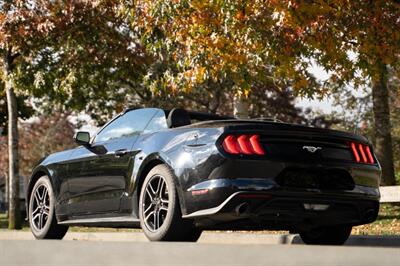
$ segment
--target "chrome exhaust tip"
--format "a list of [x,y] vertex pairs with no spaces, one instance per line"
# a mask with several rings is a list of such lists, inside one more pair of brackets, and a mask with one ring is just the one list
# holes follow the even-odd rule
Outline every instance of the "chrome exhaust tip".
[[239,216],[240,216],[247,212],[249,208],[249,204],[247,202],[243,202],[245,203],[242,203],[237,206],[236,205],[235,212],[238,217]]

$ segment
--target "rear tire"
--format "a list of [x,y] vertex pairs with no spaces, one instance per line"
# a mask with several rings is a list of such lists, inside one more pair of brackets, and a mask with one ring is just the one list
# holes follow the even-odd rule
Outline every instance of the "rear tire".
[[141,227],[149,240],[154,241],[181,241],[194,242],[198,240],[202,232],[200,229],[196,228],[191,220],[184,220],[181,213],[178,196],[176,190],[173,172],[165,165],[161,164],[154,167],[148,174],[143,184],[140,195],[139,204],[139,215]]
[[55,212],[55,199],[51,183],[48,176],[43,176],[38,179],[33,188],[31,192],[28,210],[28,216],[31,230],[36,239],[62,239],[68,231],[68,226],[58,224],[56,219]]
[[301,238],[305,244],[316,245],[342,245],[346,242],[350,235],[352,230],[352,226],[344,225],[339,226],[325,227],[312,230],[311,231],[301,232],[300,235]]

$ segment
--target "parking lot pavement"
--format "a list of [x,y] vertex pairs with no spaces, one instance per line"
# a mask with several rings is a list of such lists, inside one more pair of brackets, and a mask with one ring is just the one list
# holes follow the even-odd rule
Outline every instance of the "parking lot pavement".
[[356,247],[313,246],[297,245],[229,244],[189,243],[170,242],[166,243],[142,242],[138,241],[130,242],[102,241],[68,241],[46,240],[39,241],[17,240],[0,240],[0,265],[31,265],[36,266],[59,265],[164,265],[261,265],[293,266],[302,265],[330,266],[334,265],[343,266],[350,265],[355,266],[359,265],[372,266],[400,266],[400,250],[396,248]]
[[[301,238],[297,235],[289,234],[248,233],[244,232],[226,232],[204,231],[198,242],[200,243],[217,244],[302,244]],[[70,232],[65,236],[64,240],[98,241],[116,241],[123,242],[127,241],[132,242],[149,242],[141,231],[133,232]],[[345,245],[348,246],[366,246],[389,247],[400,247],[400,236],[368,236],[352,235]],[[18,231],[0,230],[0,240],[34,240],[34,238],[29,231]]]

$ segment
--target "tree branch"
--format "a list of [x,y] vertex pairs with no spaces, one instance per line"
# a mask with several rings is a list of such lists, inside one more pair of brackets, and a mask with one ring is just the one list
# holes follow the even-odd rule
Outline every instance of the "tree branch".
[[207,101],[204,101],[199,98],[195,98],[193,97],[188,93],[189,94],[185,94],[185,97],[191,101],[195,102],[202,105],[208,109],[209,109],[209,104],[211,104]]
[[22,54],[18,52],[15,53],[10,55],[12,62]]
[[122,78],[119,78],[120,82],[125,84],[126,85],[127,85],[132,88],[139,97],[143,100],[149,101],[149,97],[148,97],[141,92],[137,89],[137,86],[130,81]]

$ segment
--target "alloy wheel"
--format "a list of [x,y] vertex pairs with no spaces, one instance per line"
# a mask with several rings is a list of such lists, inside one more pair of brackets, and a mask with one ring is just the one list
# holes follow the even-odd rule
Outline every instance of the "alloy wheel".
[[37,187],[35,191],[33,191],[34,195],[33,202],[32,200],[31,205],[32,213],[30,219],[31,219],[31,223],[33,226],[37,231],[41,231],[45,227],[49,217],[50,209],[50,198],[48,189],[45,185],[41,185]]
[[144,217],[144,222],[146,226],[150,231],[154,232],[158,230],[163,224],[166,218],[168,213],[169,199],[168,186],[166,180],[160,175],[154,175],[147,184],[145,188],[145,192],[142,209],[142,217]]

